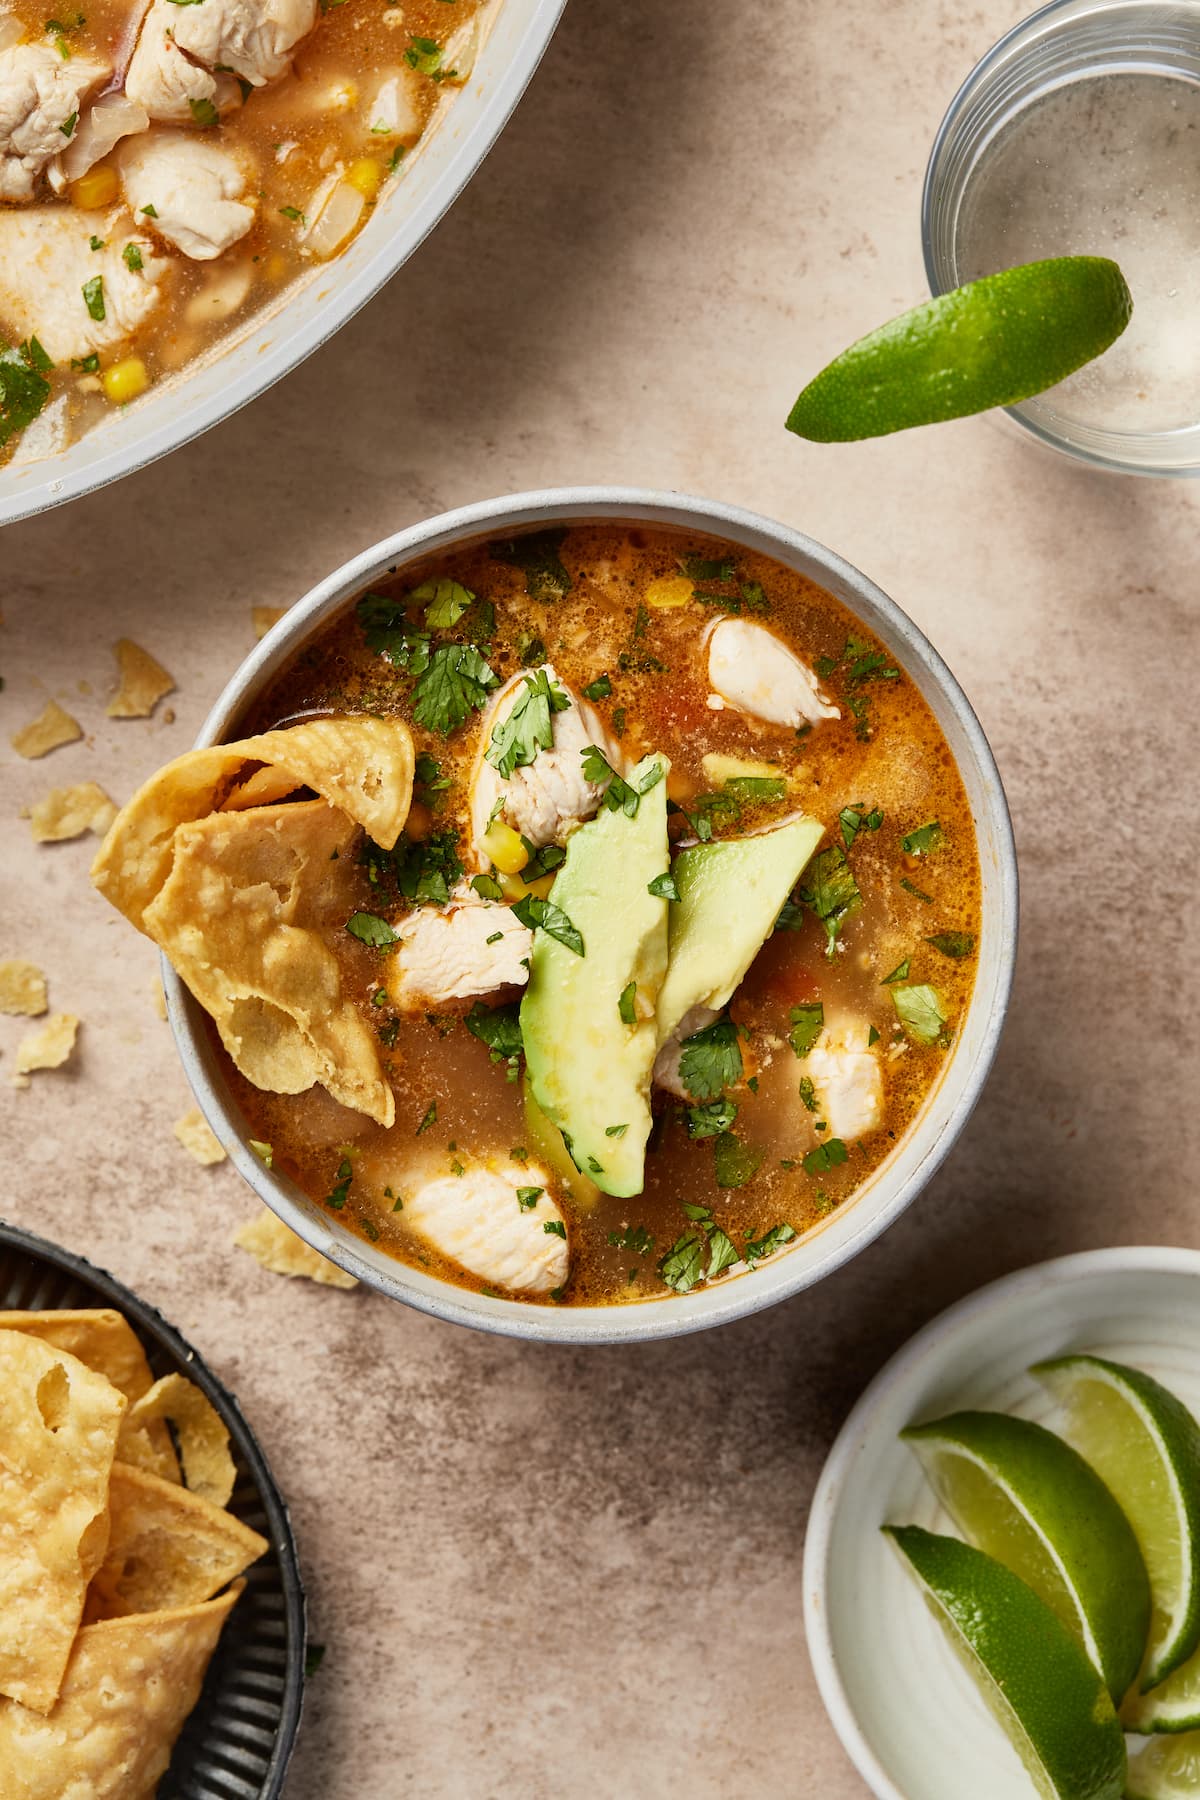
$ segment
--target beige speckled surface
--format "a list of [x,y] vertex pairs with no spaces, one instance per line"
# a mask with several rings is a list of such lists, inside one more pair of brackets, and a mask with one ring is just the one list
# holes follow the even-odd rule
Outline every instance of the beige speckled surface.
[[[801,446],[780,424],[801,380],[856,332],[919,297],[918,188],[931,133],[958,79],[1018,11],[1008,4],[575,0],[517,118],[466,197],[408,268],[336,341],[249,411],[127,483],[3,535],[1,951],[44,963],[53,1005],[84,1017],[76,1067],[7,1086],[21,1021],[0,1018],[0,1116],[6,1216],[94,1257],[163,1308],[237,1390],[290,1500],[326,1660],[314,1683],[288,1795],[298,1800],[386,1800],[403,1795],[623,1800],[625,1796],[863,1795],[819,1708],[800,1619],[800,1556],[808,1499],[830,1438],[864,1381],[919,1322],[994,1273],[1070,1249],[1132,1240],[1196,1243],[1195,706],[1200,488],[1093,476],[988,420],[846,449]],[[502,490],[587,480],[641,481],[720,495],[790,520],[858,562],[929,631],[975,700],[1008,782],[1023,866],[1024,934],[1012,1017],[993,1080],[966,1135],[933,1186],[897,1228],[823,1288],[725,1332],[631,1352],[536,1349],[455,1331],[371,1297],[281,1282],[226,1245],[253,1203],[233,1174],[192,1164],[170,1132],[191,1101],[154,1003],[154,955],[85,886],[89,842],[34,847],[17,810],[53,785],[94,778],[117,797],[188,740],[251,635],[251,604],[282,605],[371,539],[433,510]],[[178,678],[173,723],[105,720],[111,641],[124,633],[144,643]],[[37,764],[18,764],[6,740],[52,694],[78,714],[87,737]]]

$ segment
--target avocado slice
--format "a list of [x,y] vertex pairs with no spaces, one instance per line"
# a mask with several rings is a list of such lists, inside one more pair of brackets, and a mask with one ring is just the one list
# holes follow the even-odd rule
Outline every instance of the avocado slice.
[[670,905],[668,971],[658,996],[658,1044],[665,1043],[691,1008],[701,1006],[719,1012],[727,1003],[765,940],[770,936],[782,908],[824,834],[823,824],[803,814],[769,831],[740,838],[701,843],[679,852],[671,868],[680,899]]
[[522,1086],[524,1123],[527,1145],[560,1181],[564,1191],[580,1213],[592,1212],[602,1195],[594,1181],[577,1169],[559,1131],[541,1111],[534,1098],[529,1082],[525,1077]]
[[[529,1089],[538,1108],[563,1135],[576,1167],[607,1194],[630,1197],[643,1191],[645,1146],[651,1129],[650,1078],[657,1047],[655,1009],[667,962],[667,902],[649,893],[647,884],[667,870],[666,789],[667,758],[656,754],[642,760],[627,779],[636,790],[658,764],[663,777],[640,798],[636,815],[605,809],[571,836],[551,897],[583,937],[582,957],[540,928],[534,934],[529,981],[520,1011]],[[633,1024],[623,1021],[618,1006],[630,983],[636,983]]]

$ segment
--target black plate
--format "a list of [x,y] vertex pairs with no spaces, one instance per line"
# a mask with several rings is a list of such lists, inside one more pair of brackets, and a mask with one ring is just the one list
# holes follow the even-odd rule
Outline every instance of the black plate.
[[122,1313],[140,1338],[155,1378],[177,1370],[201,1388],[221,1416],[230,1434],[237,1479],[228,1510],[268,1539],[271,1549],[246,1571],[247,1587],[227,1621],[207,1673],[199,1702],[184,1727],[170,1765],[157,1790],[157,1800],[273,1800],[281,1793],[302,1710],[306,1632],[304,1595],[289,1515],[263,1455],[235,1400],[186,1341],[157,1312],[105,1272],[43,1239],[0,1223],[0,1310],[37,1310],[110,1307]]

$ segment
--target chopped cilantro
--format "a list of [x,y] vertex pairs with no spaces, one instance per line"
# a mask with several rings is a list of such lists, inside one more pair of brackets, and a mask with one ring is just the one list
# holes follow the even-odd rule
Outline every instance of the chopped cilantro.
[[404,54],[404,60],[412,68],[423,74],[433,76],[440,70],[443,54],[442,48],[435,40],[424,37],[414,36]]
[[71,358],[71,368],[84,373],[93,374],[99,372],[100,364],[98,353],[94,352],[83,358]]
[[687,554],[679,559],[679,566],[682,573],[695,583],[731,583],[736,577],[736,562],[732,559],[714,559],[695,554]]
[[618,1001],[618,1011],[621,1021],[627,1025],[636,1025],[636,1013],[635,1002],[637,987],[637,983],[635,979],[629,982],[620,995]]
[[825,1173],[835,1166],[845,1163],[848,1159],[848,1152],[844,1141],[835,1136],[818,1145],[803,1157],[803,1169],[811,1176]]
[[578,956],[586,955],[582,936],[565,913],[550,901],[530,895],[515,903],[512,908],[514,915],[530,929],[542,929]]
[[879,1041],[880,1034],[876,1026],[872,1024],[869,1029],[868,1038],[868,1047],[872,1046]]
[[809,1113],[815,1113],[817,1109],[817,1103],[814,1083],[809,1076],[801,1077],[799,1088],[799,1094],[803,1105]]
[[521,1212],[533,1210],[536,1206],[539,1199],[545,1191],[544,1187],[536,1186],[518,1187],[516,1191],[519,1209]]
[[436,1100],[431,1102],[415,1132],[414,1136],[420,1136],[437,1121],[437,1107]]
[[423,839],[413,839],[402,833],[392,851],[386,851],[368,839],[362,853],[372,885],[378,885],[383,876],[389,876],[402,898],[418,903],[430,902],[444,904],[449,900],[450,891],[463,871],[457,852],[457,834],[451,830]]
[[452,786],[451,779],[442,775],[441,766],[433,755],[423,752],[417,756],[415,763],[414,782],[418,797],[426,804],[432,806],[439,804],[438,797]]
[[726,1095],[716,1100],[687,1109],[686,1117],[688,1136],[694,1139],[717,1137],[730,1130],[737,1116],[738,1104]]
[[191,98],[188,103],[191,114],[196,124],[205,128],[213,127],[219,124],[220,118],[218,111],[210,98]]
[[18,347],[0,347],[0,447],[7,443],[12,436],[26,427],[40,414],[50,394],[50,386],[45,373],[54,366],[36,337],[32,337]]
[[133,272],[140,272],[143,268],[143,259],[141,251],[137,244],[130,242],[124,246],[122,257],[127,267]]
[[97,274],[82,285],[82,294],[87,312],[93,321],[102,322],[106,319],[106,310],[103,283],[103,278]]
[[582,692],[585,697],[592,701],[597,701],[610,697],[612,692],[612,683],[606,672],[583,687]]
[[333,1210],[339,1211],[344,1208],[353,1176],[352,1162],[348,1156],[343,1156],[336,1171],[335,1183],[325,1199],[325,1204]]
[[485,940],[485,944],[490,947],[493,944],[502,941],[504,935],[503,931],[496,931],[488,936]]
[[947,1020],[942,1000],[936,989],[927,984],[910,986],[901,986],[892,988],[892,997],[896,1012],[908,1035],[919,1043],[928,1045],[938,1042],[943,1036]]
[[792,1226],[784,1222],[769,1229],[757,1240],[749,1236],[745,1240],[742,1253],[743,1259],[752,1267],[758,1261],[772,1254],[782,1246],[794,1240],[797,1234]]
[[504,897],[503,890],[494,876],[486,874],[480,874],[471,878],[470,885],[473,890],[480,898],[495,902],[502,901]]
[[677,901],[681,898],[673,873],[669,870],[652,879],[647,885],[647,890],[650,895],[670,901]]
[[680,1237],[665,1254],[658,1266],[659,1276],[668,1287],[681,1294],[691,1291],[703,1278],[708,1245],[705,1236],[689,1233]]
[[843,808],[838,815],[845,849],[850,850],[859,832],[863,830],[877,831],[883,822],[884,814],[878,807],[867,812],[862,803],[857,803],[853,806]]
[[622,1138],[628,1130],[628,1123],[622,1123],[609,1126],[605,1128],[605,1137],[616,1138]]
[[104,249],[106,241],[94,234],[90,237],[89,244],[89,248],[94,252]]
[[653,1247],[655,1239],[642,1225],[624,1227],[619,1231],[610,1230],[607,1235],[607,1240],[610,1245],[640,1256],[648,1255]]
[[148,204],[141,209],[142,215],[156,220],[158,216],[156,208],[152,204]]
[[407,597],[409,601],[424,605],[424,623],[428,630],[453,628],[477,599],[473,592],[452,579],[443,578],[425,582],[414,588]]
[[560,550],[566,535],[566,529],[550,528],[511,539],[494,542],[489,549],[493,559],[521,569],[525,573],[527,595],[539,600],[552,600],[566,595],[572,587],[572,579],[561,561]]
[[545,662],[547,654],[545,643],[541,637],[524,630],[519,634],[516,645],[518,659],[523,667],[529,667]]
[[360,911],[352,914],[346,925],[346,930],[364,944],[377,948],[386,948],[398,942],[397,935],[387,921],[375,914]]
[[944,841],[944,834],[938,821],[930,821],[902,838],[901,847],[906,854],[915,855],[927,854],[940,847]]
[[617,707],[612,714],[612,723],[614,732],[618,739],[623,738],[626,727],[626,709],[622,707]]
[[521,878],[526,886],[530,886],[537,880],[554,872],[565,860],[566,852],[560,845],[550,844],[538,847],[522,834],[521,842],[529,859],[521,873]]
[[945,932],[926,937],[925,941],[949,958],[959,960],[971,955],[975,949],[976,939],[974,934],[963,932]]
[[910,969],[910,958],[906,957],[887,975],[882,978],[881,985],[890,985],[907,981]]
[[737,1189],[747,1184],[759,1168],[765,1153],[744,1143],[731,1132],[725,1131],[716,1137],[714,1145],[714,1170],[718,1187],[725,1189]]
[[826,955],[832,957],[835,953],[836,941],[847,918],[861,903],[861,896],[843,849],[834,845],[818,853],[809,864],[798,892],[799,902],[812,911],[821,923],[826,934]]
[[543,1225],[543,1230],[545,1234],[557,1236],[565,1240],[567,1236],[565,1223],[560,1220],[546,1220]]
[[899,883],[900,887],[925,904],[933,904],[932,896],[922,890],[906,878],[902,878]]
[[[605,755],[597,746],[589,744],[580,753],[585,778],[594,785],[605,788],[603,805],[610,811],[621,811],[631,819],[636,816],[640,802],[640,793],[614,770]],[[661,776],[661,765],[656,766]]]
[[78,119],[78,112],[74,111],[59,125],[59,130],[65,137],[70,138],[74,132]]
[[513,1060],[521,1055],[524,1047],[517,1005],[488,1006],[477,1000],[464,1020],[467,1030],[487,1046],[494,1062]]
[[293,205],[278,207],[279,213],[293,222],[303,226],[307,224],[306,216],[301,209]]
[[823,1002],[815,1002],[796,1006],[790,1009],[791,1026],[789,1032],[789,1041],[797,1057],[806,1057],[815,1044],[824,1026]]
[[498,686],[498,679],[477,649],[470,645],[451,643],[433,651],[424,670],[418,675],[413,692],[413,714],[418,724],[447,736],[464,722],[473,709],[483,710],[490,690]]
[[683,1040],[679,1068],[680,1078],[693,1099],[702,1102],[718,1098],[725,1088],[736,1083],[741,1077],[743,1065],[736,1027],[728,1018],[721,1018]]
[[571,702],[566,693],[550,679],[545,669],[539,669],[536,674],[526,674],[521,679],[521,690],[505,717],[494,726],[485,758],[505,780],[509,779],[516,769],[533,763],[540,750],[551,748],[553,743],[553,714],[570,708]]
[[739,799],[752,803],[757,802],[761,803],[784,800],[787,796],[787,782],[781,777],[735,776],[728,779],[723,785],[724,791]]

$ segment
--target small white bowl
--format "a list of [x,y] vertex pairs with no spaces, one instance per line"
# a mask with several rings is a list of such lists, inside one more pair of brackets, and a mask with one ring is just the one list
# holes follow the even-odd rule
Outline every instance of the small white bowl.
[[881,1371],[855,1406],[831,1450],[814,1495],[805,1549],[804,1606],[809,1650],[821,1695],[842,1743],[872,1791],[881,1800],[1035,1800],[1033,1784],[880,1528],[884,1523],[914,1523],[937,1531],[955,1531],[899,1433],[905,1426],[967,1407],[1010,1411],[1054,1427],[1054,1407],[1027,1370],[1042,1358],[1090,1350],[1148,1371],[1200,1415],[1200,1252],[1166,1247],[1103,1249],[1058,1259],[997,1281],[953,1306],[914,1337]]

